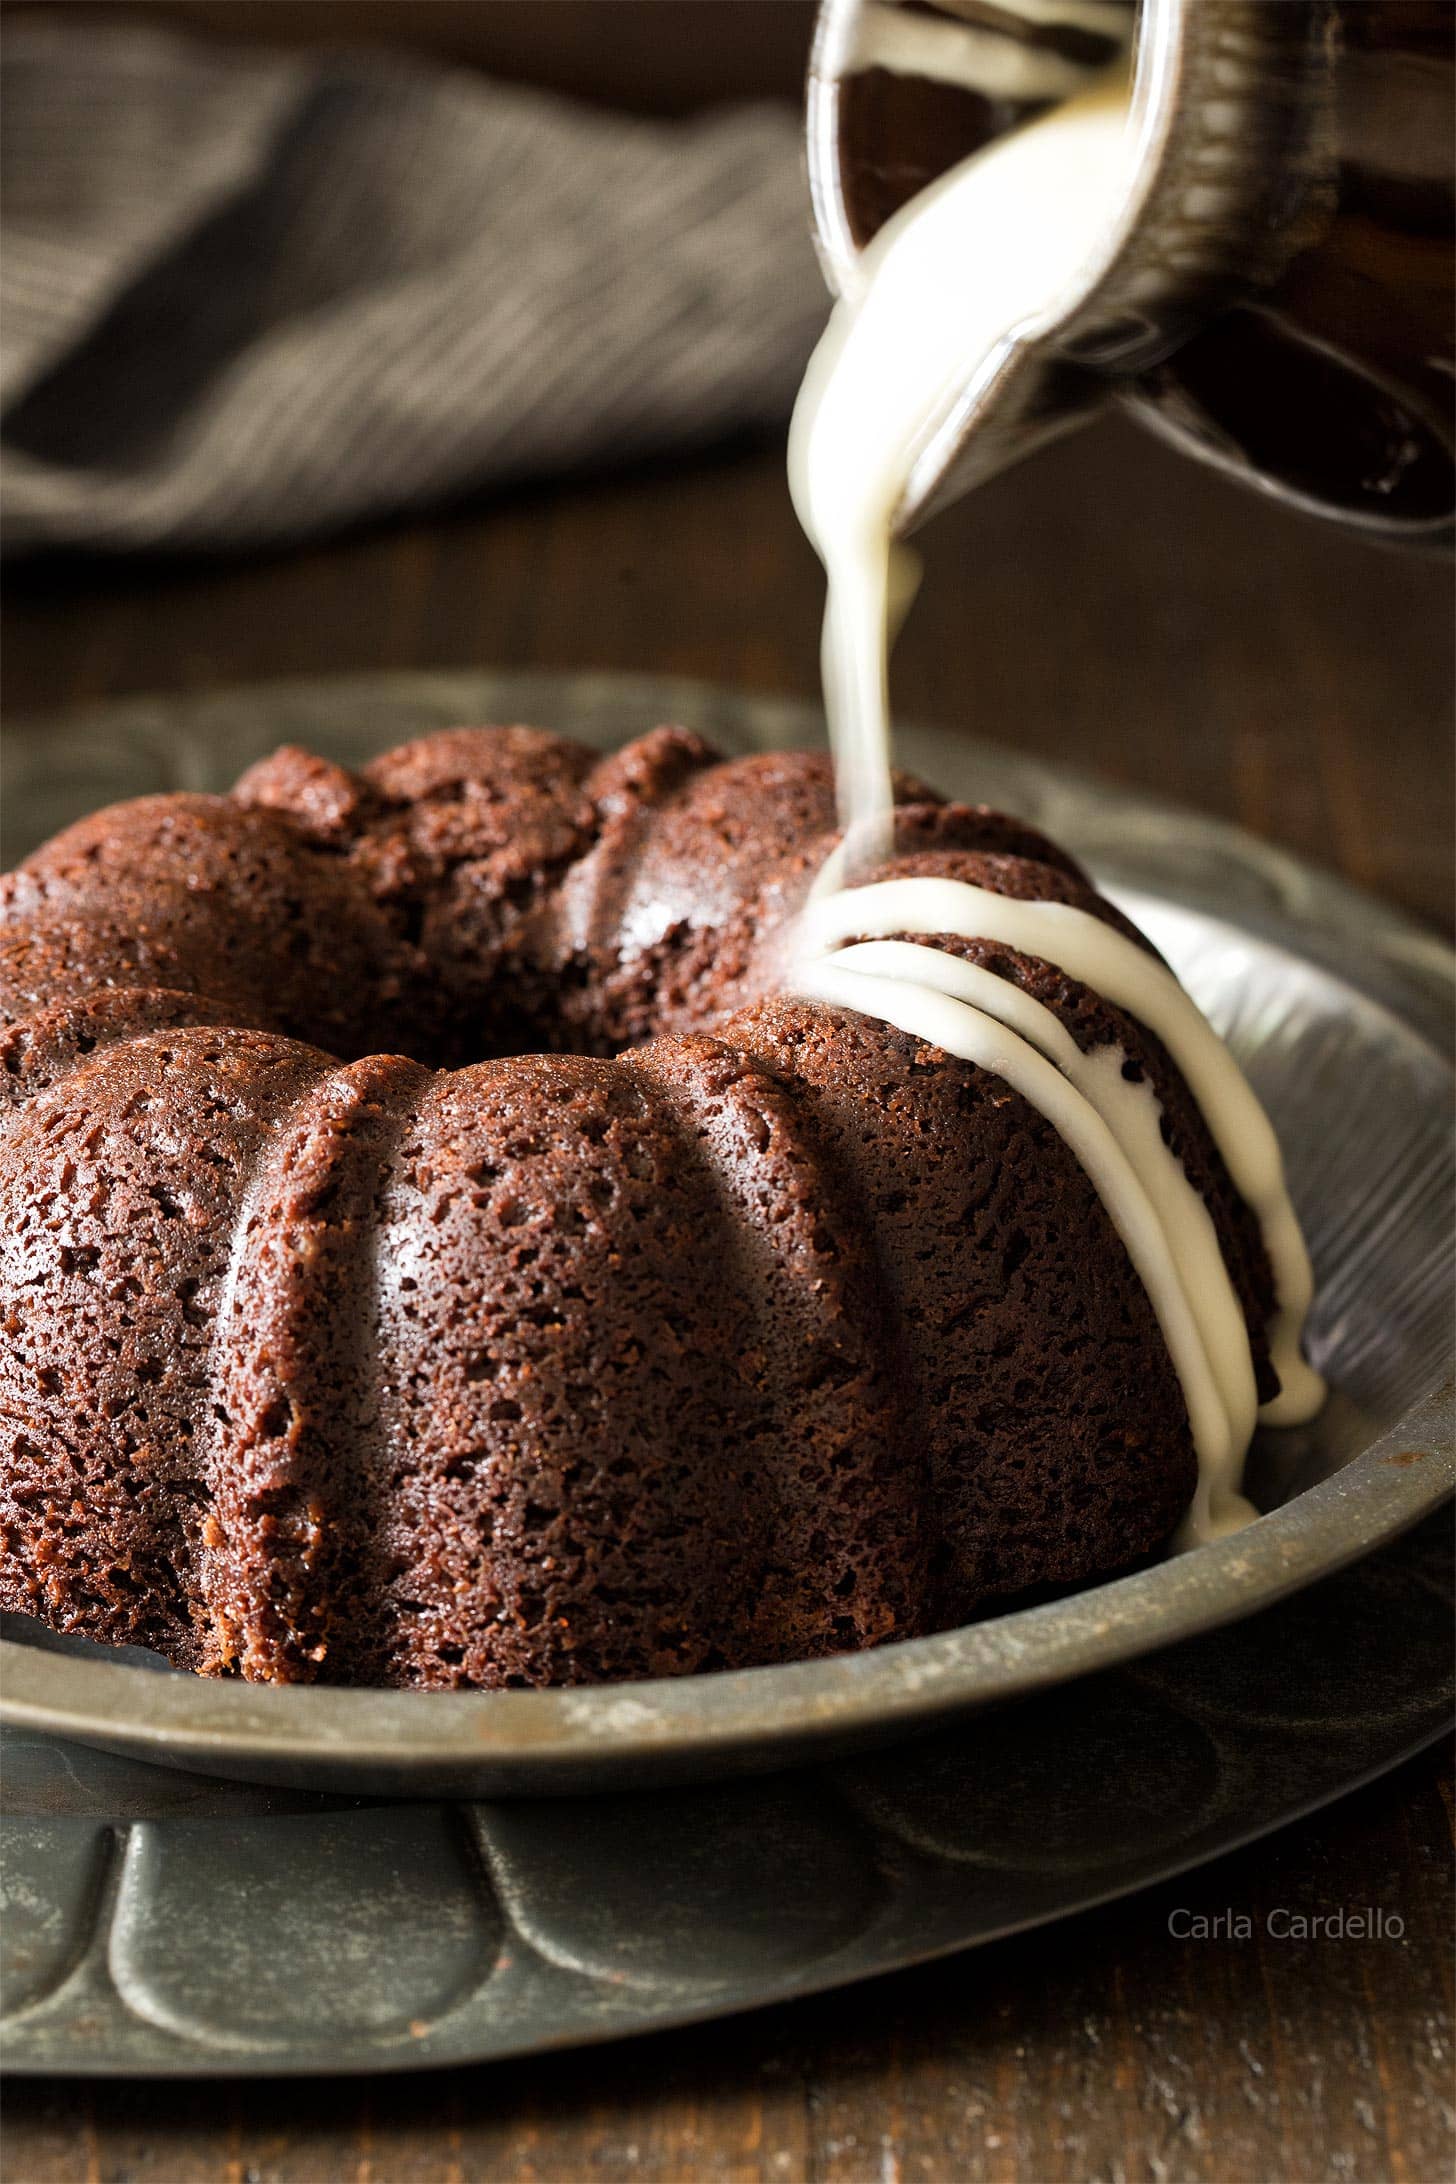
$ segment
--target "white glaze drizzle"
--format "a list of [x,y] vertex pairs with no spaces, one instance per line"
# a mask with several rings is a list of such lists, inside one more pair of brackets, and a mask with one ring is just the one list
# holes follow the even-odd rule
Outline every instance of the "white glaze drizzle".
[[914,949],[935,959],[936,975],[905,978],[882,975],[832,955],[802,965],[795,986],[806,997],[873,1015],[1002,1079],[1052,1124],[1086,1173],[1147,1292],[1182,1390],[1200,1471],[1189,1536],[1203,1538],[1247,1520],[1247,1508],[1237,1490],[1243,1452],[1215,1375],[1200,1323],[1175,1262],[1168,1237],[1144,1186],[1102,1112],[1027,1040],[986,1009],[947,993],[939,965],[970,968],[939,951]]
[[[1279,1300],[1269,1340],[1282,1391],[1259,1415],[1272,1424],[1311,1417],[1323,1399],[1323,1385],[1300,1355],[1299,1340],[1313,1285],[1308,1256],[1284,1185],[1282,1161],[1272,1127],[1232,1056],[1170,972],[1138,944],[1090,913],[1067,904],[1011,898],[949,878],[909,877],[811,895],[800,923],[794,990],[891,1022],[1005,1078],[1055,1126],[1081,1162],[1146,1286],[1184,1392],[1199,1465],[1199,1487],[1179,1538],[1190,1545],[1235,1528],[1253,1513],[1237,1489],[1255,1418],[1253,1369],[1246,1328],[1209,1215],[1162,1136],[1151,1089],[1126,1084],[1118,1047],[1083,1055],[1055,1017],[1009,983],[940,950],[889,940],[896,933],[945,934],[996,941],[1056,966],[1126,1012],[1161,1040],[1189,1086],[1235,1185],[1260,1223]],[[1144,1218],[1156,1228],[1162,1248],[1147,1245]]]
[[1102,1120],[1143,1192],[1166,1240],[1170,1264],[1191,1307],[1200,1304],[1200,1337],[1234,1440],[1242,1447],[1252,1433],[1258,1408],[1255,1379],[1245,1320],[1208,1208],[1162,1139],[1160,1102],[1145,1074],[1133,1080],[1123,1074],[1128,1057],[1119,1045],[1106,1045],[1084,1052],[1053,1011],[1016,985],[981,966],[924,945],[888,940],[855,944],[832,955],[834,967],[935,989],[991,1018],[1043,1056]]
[[[790,435],[789,472],[796,508],[829,574],[823,674],[844,839],[818,876],[800,923],[791,983],[798,992],[890,1023],[1000,1077],[1050,1121],[1083,1167],[1145,1286],[1187,1404],[1200,1478],[1178,1542],[1188,1546],[1238,1528],[1255,1514],[1237,1489],[1256,1417],[1287,1424],[1312,1416],[1325,1392],[1299,1351],[1313,1281],[1273,1130],[1230,1054],[1172,975],[1145,950],[1094,915],[1063,903],[1018,900],[950,879],[911,877],[845,889],[844,878],[889,854],[893,832],[887,670],[890,638],[913,588],[914,559],[893,541],[899,518],[975,419],[1014,344],[1051,337],[1113,257],[1139,155],[1124,76],[1113,73],[1038,122],[1000,139],[914,199],[867,249],[806,374]],[[987,938],[1054,965],[1121,1009],[1161,1040],[1185,1079],[1238,1191],[1259,1220],[1278,1302],[1268,1337],[1282,1392],[1259,1413],[1247,1327],[1209,1212],[1161,1135],[1162,1111],[1150,1084],[1125,1080],[1120,1046],[1083,1054],[1059,1020],[1014,984],[903,934]],[[860,16],[855,52],[837,55],[838,68],[869,63],[943,76],[998,58],[975,33],[969,43],[880,5]],[[1059,0],[1024,0],[1027,14],[1051,16]]]
[[806,372],[789,433],[789,478],[796,509],[829,574],[822,661],[842,819],[855,856],[875,862],[888,850],[891,806],[887,674],[889,632],[895,608],[908,602],[912,560],[891,538],[920,463],[938,470],[940,448],[972,423],[1012,346],[1047,332],[1086,293],[1110,252],[1134,154],[1125,79],[1114,74],[1044,118],[1006,136],[926,189],[887,224],[858,262],[856,286],[838,305]]

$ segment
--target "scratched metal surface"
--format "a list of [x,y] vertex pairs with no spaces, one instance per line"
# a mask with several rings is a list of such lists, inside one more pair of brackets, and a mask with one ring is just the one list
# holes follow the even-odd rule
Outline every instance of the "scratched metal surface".
[[[0,1649],[3,1713],[11,1722],[217,1774],[367,1794],[488,1796],[621,1787],[783,1766],[902,1734],[950,1711],[1007,1699],[1117,1662],[1252,1611],[1378,1544],[1427,1511],[1452,1482],[1448,1416],[1436,1392],[1447,1370],[1452,1286],[1448,1231],[1450,1074],[1427,1036],[1442,1020],[1450,957],[1401,919],[1233,830],[1032,765],[1005,751],[909,728],[900,735],[904,759],[953,791],[1020,809],[1087,855],[1149,929],[1236,1048],[1279,1123],[1321,1281],[1312,1342],[1337,1392],[1312,1430],[1272,1437],[1255,1466],[1256,1497],[1272,1515],[1249,1533],[1090,1591],[913,1643],[823,1662],[608,1691],[437,1695],[268,1688],[149,1673],[97,1648],[58,1655],[22,1620]],[[442,675],[276,685],[161,703],[132,701],[16,735],[6,816],[21,847],[74,814],[129,789],[219,786],[260,752],[289,737],[351,759],[428,725],[473,718],[546,720],[604,745],[664,716],[687,721],[728,749],[813,739],[820,727],[810,710],[681,684],[591,677]],[[1393,1468],[1386,1458],[1418,1452],[1421,1462]]]
[[1125,1668],[986,1714],[890,1753],[753,1781],[589,1799],[395,1805],[250,1786],[152,1767],[21,1731],[5,1735],[0,1850],[6,2064],[24,2072],[203,2075],[386,2071],[497,2057],[636,2033],[812,1992],[1056,1918],[1205,1860],[1367,1779],[1439,1734],[1451,1711],[1450,1526],[1441,1512],[1385,1549],[1256,1617]]
[[[1224,827],[1048,774],[1005,752],[908,733],[903,756],[951,790],[1025,811],[1081,851],[1126,895],[1245,1052],[1282,1125],[1323,1275],[1319,1341],[1341,1393],[1314,1437],[1284,1436],[1261,1460],[1259,1490],[1295,1596],[1178,1646],[1149,1650],[1186,1629],[1258,1606],[1280,1557],[1191,1557],[1067,1601],[856,1661],[598,1695],[604,1714],[562,1772],[505,1743],[482,1773],[491,1791],[649,1778],[654,1691],[691,1774],[806,1757],[827,1708],[850,1742],[917,1726],[915,1695],[942,1674],[953,1708],[1122,1661],[873,1756],[848,1756],[756,1780],[524,1802],[431,1800],[457,1778],[419,1765],[420,1699],[382,1694],[262,1694],[395,1708],[369,1748],[333,1723],[331,1770],[295,1736],[289,1789],[208,1775],[206,1737],[180,1740],[186,1773],[46,1735],[87,1678],[81,1730],[155,1752],[156,1692],[207,1704],[248,1694],[98,1658],[96,1649],[7,1644],[4,1697],[14,1717],[0,1753],[0,1981],[6,2063],[20,2070],[204,2074],[397,2069],[605,2038],[811,1991],[1050,1919],[1212,1856],[1391,1765],[1439,1732],[1451,1712],[1449,1525],[1441,1514],[1398,1537],[1450,1478],[1449,1415],[1426,1395],[1443,1368],[1450,1323],[1445,1187],[1450,1086],[1430,1042],[1449,1039],[1446,953],[1396,916]],[[6,861],[83,808],[149,787],[218,785],[285,736],[355,758],[432,722],[535,716],[607,743],[656,718],[684,718],[728,747],[812,737],[814,716],[676,684],[450,676],[291,686],[165,706],[127,705],[11,741]],[[213,1738],[218,1767],[248,1773],[250,1755]],[[393,1772],[380,1759],[379,1734],[406,1747]],[[1383,1538],[1389,1542],[1333,1576],[1320,1573]],[[412,1789],[414,1803],[385,1803],[383,1785]],[[482,1786],[479,1741],[463,1787]]]

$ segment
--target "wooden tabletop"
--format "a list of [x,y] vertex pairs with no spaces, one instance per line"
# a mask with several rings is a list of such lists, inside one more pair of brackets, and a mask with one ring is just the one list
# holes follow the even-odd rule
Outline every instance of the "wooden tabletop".
[[[1065,442],[946,513],[925,533],[926,579],[897,651],[894,694],[901,713],[999,738],[1233,818],[1448,928],[1451,923],[1453,637],[1448,566],[1365,546],[1255,499],[1117,422]],[[536,491],[455,515],[248,565],[39,565],[7,576],[1,659],[6,710],[30,712],[120,693],[186,689],[269,676],[405,667],[600,667],[684,673],[748,688],[816,694],[821,577],[789,509],[780,450],[764,449],[630,477]]]
[[[1325,1813],[1183,1881],[1038,1934],[816,2001],[605,2050],[412,2080],[193,2088],[35,2084],[9,2090],[3,2173],[16,2184],[334,2184],[577,2184],[578,2179],[796,2184],[1267,2184],[1425,2184],[1451,2168],[1450,1769],[1430,1754]],[[1453,815],[1449,569],[1361,547],[1237,491],[1116,422],[1057,447],[944,516],[926,535],[927,578],[896,657],[895,698],[902,713],[1004,740],[1232,818],[1451,930]],[[787,506],[780,450],[753,448],[626,478],[550,488],[293,555],[245,564],[34,565],[7,579],[1,659],[6,710],[31,714],[113,695],[369,668],[588,666],[690,674],[750,688],[814,694],[821,584]],[[1371,1906],[1404,1928],[1382,1940],[1278,1938],[1289,1908],[1312,1917]],[[1248,1937],[1191,1938],[1192,1921],[1243,1914]]]

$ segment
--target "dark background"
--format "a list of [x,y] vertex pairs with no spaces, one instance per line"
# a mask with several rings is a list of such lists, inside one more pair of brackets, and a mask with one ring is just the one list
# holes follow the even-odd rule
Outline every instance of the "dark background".
[[[713,101],[770,96],[798,100],[814,15],[813,0],[108,0],[88,8],[87,0],[59,0],[68,14],[101,13],[110,21],[127,15],[200,31],[210,37],[296,46],[367,42],[408,48],[644,114],[680,112]],[[36,4],[55,6],[57,0],[4,0],[0,15]]]
[[[895,690],[900,711],[999,737],[1214,810],[1378,890],[1446,930],[1451,926],[1453,627],[1447,565],[1400,558],[1276,510],[1112,421],[1050,451],[941,518],[926,532],[927,582],[897,651]],[[631,476],[547,486],[311,550],[251,563],[46,561],[11,569],[4,590],[0,692],[13,715],[119,694],[291,674],[412,666],[595,666],[682,672],[753,687],[816,694],[820,574],[791,514],[777,442]],[[109,0],[107,20],[126,13],[227,38],[399,44],[586,96],[666,113],[732,95],[798,97],[813,19],[807,0]]]
[[[792,2009],[634,2045],[416,2081],[224,2088],[38,2086],[10,2091],[4,2172],[16,2184],[299,2184],[720,2178],[740,2184],[1016,2184],[1431,2179],[1449,2168],[1450,1775],[1431,1755],[1317,1818],[1188,1880],[1042,1934]],[[927,579],[896,656],[899,711],[989,735],[1231,818],[1448,929],[1451,923],[1453,628],[1447,565],[1398,558],[1281,511],[1111,420],[997,481],[926,531]],[[368,668],[591,666],[690,674],[743,687],[816,694],[821,577],[792,517],[777,441],[641,472],[531,490],[287,555],[245,562],[43,561],[12,568],[3,587],[3,691],[9,712],[35,714],[112,695]],[[711,96],[797,92],[811,13],[796,0],[481,0],[178,0],[135,10],[238,36],[398,39],[588,95],[674,112]],[[1371,1903],[1405,1919],[1405,1942],[1189,1945],[1168,1937],[1169,1910],[1268,1909]]]

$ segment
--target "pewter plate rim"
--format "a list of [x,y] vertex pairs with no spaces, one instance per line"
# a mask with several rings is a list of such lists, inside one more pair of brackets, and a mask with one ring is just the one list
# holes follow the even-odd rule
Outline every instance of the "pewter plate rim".
[[242,1685],[84,1659],[0,1639],[0,1721],[133,1755],[220,1774],[435,1796],[465,1784],[488,1785],[490,1795],[557,1793],[657,1775],[684,1780],[779,1766],[915,1731],[944,1716],[1012,1699],[1112,1666],[1251,1614],[1374,1550],[1435,1509],[1456,1485],[1451,1385],[1436,1390],[1344,1469],[1235,1537],[1066,1598],[931,1636],[821,1661],[649,1682],[536,1692],[432,1693]]
[[[1450,1386],[1432,1390],[1346,1467],[1233,1538],[1083,1592],[951,1631],[837,1659],[658,1682],[542,1692],[427,1694],[225,1684],[0,1640],[0,1720],[116,1750],[219,1774],[432,1796],[444,1791],[535,1794],[655,1779],[695,1779],[788,1765],[801,1758],[908,1734],[938,1718],[1047,1687],[1241,1618],[1372,1550],[1435,1508],[1456,1483]],[[543,717],[575,729],[582,710],[602,722],[685,717],[739,747],[818,739],[823,725],[814,708],[655,678],[531,675],[346,678],[256,687],[193,700],[131,701],[75,716],[76,733],[122,733],[151,717],[183,738],[214,735],[240,716],[306,735],[311,704],[334,718],[351,697],[392,707],[401,737],[446,717]],[[1352,1004],[1378,1009],[1368,992],[1395,979],[1402,1035],[1427,1046],[1451,960],[1445,949],[1399,915],[1227,826],[1099,783],[1092,795],[1111,842],[1152,825],[1160,838],[1196,836],[1216,847],[1219,873],[1232,876],[1233,922],[1243,930],[1317,936],[1332,927]],[[906,730],[901,762],[944,775],[949,756],[967,773],[979,760],[1026,780],[1020,807],[1036,818],[1068,792],[1086,796],[1073,775],[964,739],[942,745],[928,764],[916,751],[934,732]],[[1138,863],[1100,858],[1092,859],[1113,883],[1143,880]],[[1184,905],[1162,869],[1155,892],[1163,901],[1207,912],[1206,898]],[[1329,978],[1330,951],[1310,949]],[[1077,828],[1054,826],[1080,848]]]

